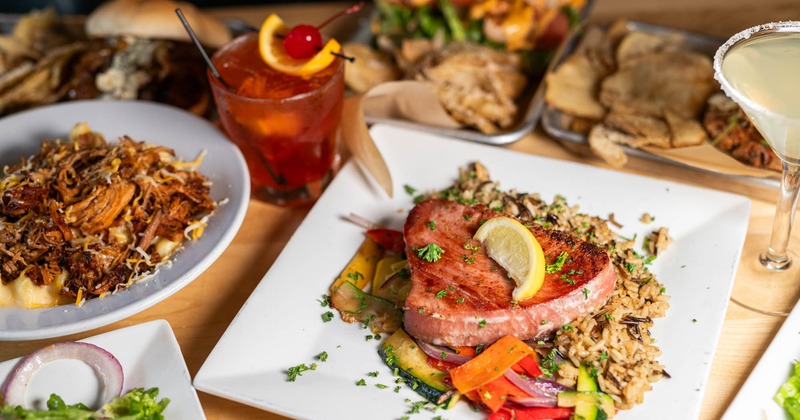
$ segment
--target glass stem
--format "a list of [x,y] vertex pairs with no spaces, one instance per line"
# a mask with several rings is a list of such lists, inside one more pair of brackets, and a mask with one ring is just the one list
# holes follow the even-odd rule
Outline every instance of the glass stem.
[[781,184],[770,242],[767,252],[760,256],[761,263],[766,267],[773,270],[784,270],[790,267],[791,263],[787,250],[792,228],[800,186],[800,165],[783,161],[783,167]]

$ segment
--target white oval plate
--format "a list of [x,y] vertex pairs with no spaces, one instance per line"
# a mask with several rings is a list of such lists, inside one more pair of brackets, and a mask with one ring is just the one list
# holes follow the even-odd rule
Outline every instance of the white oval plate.
[[223,251],[232,240],[244,217],[249,199],[249,177],[243,157],[238,149],[221,132],[208,122],[183,110],[155,103],[128,101],[76,101],[39,108],[0,119],[0,166],[17,163],[20,157],[36,154],[44,138],[65,138],[71,128],[78,122],[87,122],[92,129],[103,134],[109,142],[116,142],[120,136],[127,135],[136,140],[172,147],[180,159],[194,160],[204,148],[207,152],[199,169],[213,182],[210,195],[217,202],[227,199],[209,220],[208,226],[199,240],[190,242],[174,256],[172,266],[162,268],[153,276],[121,292],[102,299],[90,300],[81,306],[69,305],[38,309],[0,307],[0,340],[24,340],[56,337],[89,330],[115,322],[144,310],[177,292],[201,274]]

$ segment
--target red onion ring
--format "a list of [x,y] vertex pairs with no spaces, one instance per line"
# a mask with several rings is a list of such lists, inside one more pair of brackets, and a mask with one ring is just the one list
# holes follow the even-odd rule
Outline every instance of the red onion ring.
[[[460,355],[450,348],[439,346],[424,342],[420,340],[416,340],[419,348],[429,356],[438,359],[457,364],[463,364],[472,359],[471,356]],[[444,353],[445,357],[441,357]]]
[[74,359],[82,361],[91,366],[98,376],[103,384],[103,396],[101,401],[107,402],[121,395],[124,379],[123,368],[117,359],[109,352],[95,345],[82,342],[60,342],[37,350],[22,358],[8,377],[2,389],[3,403],[12,406],[23,406],[25,402],[25,393],[34,374],[46,364],[52,361],[63,359]]
[[[520,375],[511,369],[509,369],[503,374],[508,380],[531,396],[531,399],[521,399],[515,402],[519,404],[534,407],[553,407],[557,405],[557,396],[559,392],[567,391],[571,391],[572,388],[562,385],[554,381],[543,379],[525,378]],[[543,404],[541,405],[533,405],[535,404]]]

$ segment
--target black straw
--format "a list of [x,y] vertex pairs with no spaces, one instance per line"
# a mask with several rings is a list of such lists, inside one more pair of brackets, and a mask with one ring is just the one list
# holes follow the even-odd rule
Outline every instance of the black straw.
[[230,89],[232,88],[224,81],[202,46],[199,40],[186,19],[180,8],[176,8],[175,11],[193,42],[201,54],[206,63],[209,67],[214,77],[227,88]]

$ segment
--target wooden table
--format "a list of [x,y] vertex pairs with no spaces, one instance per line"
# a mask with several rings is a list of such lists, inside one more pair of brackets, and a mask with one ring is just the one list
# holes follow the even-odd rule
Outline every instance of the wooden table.
[[[192,376],[196,373],[224,331],[259,281],[270,267],[309,209],[283,209],[251,200],[243,225],[230,246],[206,272],[174,296],[132,317],[98,329],[57,339],[17,342],[0,342],[0,361],[24,355],[50,342],[78,339],[160,318],[168,320],[174,330]],[[675,0],[667,2],[624,0],[600,0],[590,18],[596,21],[605,22],[622,17],[725,37],[747,27],[770,21],[800,19],[800,3],[795,0],[769,0],[758,2],[750,0]],[[783,319],[761,315],[730,304],[706,389],[701,415],[704,420],[720,417],[782,323]],[[625,171],[755,196],[745,249],[753,248],[757,239],[769,233],[774,211],[774,192],[756,190],[748,185],[696,172],[634,159]],[[299,5],[267,6],[219,9],[211,12],[220,17],[237,17],[257,26],[269,12],[279,12],[288,23],[319,22],[350,3],[326,3],[318,5]],[[588,155],[573,154],[537,130],[508,148],[517,151],[600,166],[605,164]],[[200,393],[200,399],[210,419],[282,418],[235,402]],[[747,264],[741,263],[735,282],[745,281],[754,274]],[[346,33],[353,22],[340,21],[330,29],[333,34]],[[800,229],[795,229],[791,246],[800,249]]]

